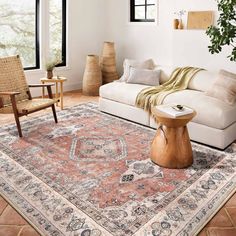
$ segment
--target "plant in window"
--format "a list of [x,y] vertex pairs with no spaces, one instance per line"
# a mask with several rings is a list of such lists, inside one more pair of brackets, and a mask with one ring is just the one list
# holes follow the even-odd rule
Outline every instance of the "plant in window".
[[45,66],[46,70],[49,71],[53,71],[53,70],[57,65],[61,63],[61,61],[50,61],[46,63]]
[[206,34],[210,37],[211,45],[209,46],[208,47],[211,54],[219,53],[222,51],[222,47],[225,46],[231,46],[232,48],[231,54],[227,57],[232,61],[236,61],[236,46],[235,42],[236,34],[236,1],[234,0],[217,0],[218,4],[218,10],[220,14],[219,18],[217,21],[217,26],[211,26],[207,29]]
[[[47,25],[42,24],[43,29],[42,32],[42,37],[47,39],[49,43],[49,49],[46,53],[55,53],[55,50],[59,50],[61,54],[60,53],[61,64],[58,66],[66,66],[66,8],[67,0],[47,0],[48,4],[41,5],[42,0],[20,0],[16,1],[0,0],[0,56],[3,57],[11,55],[21,55],[23,65],[25,69],[33,69],[40,68],[40,26],[42,22],[40,11],[42,11],[44,15],[46,15],[49,21]],[[43,32],[49,32],[44,36]]]
[[58,58],[60,57],[56,56],[55,59],[51,59],[45,63],[45,68],[47,72],[47,78],[50,79],[53,77],[53,71],[56,66],[62,63],[62,61]]

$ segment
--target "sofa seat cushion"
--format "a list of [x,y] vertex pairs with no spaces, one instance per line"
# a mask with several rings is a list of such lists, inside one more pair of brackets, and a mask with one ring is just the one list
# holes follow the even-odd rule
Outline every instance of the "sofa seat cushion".
[[225,103],[215,98],[207,96],[202,92],[194,90],[188,90],[179,91],[171,94],[166,97],[163,102],[165,104],[172,103],[176,103],[185,105],[194,108],[198,114],[194,117],[193,122],[194,122],[214,128],[219,129],[224,129],[229,126],[235,122],[236,112],[236,106],[232,106]]
[[116,82],[109,83],[104,85],[100,87],[100,92],[99,90],[100,97],[104,98],[118,102],[129,105],[134,106],[135,106],[136,97],[141,90],[150,86],[138,84],[131,84],[124,82],[114,81]]

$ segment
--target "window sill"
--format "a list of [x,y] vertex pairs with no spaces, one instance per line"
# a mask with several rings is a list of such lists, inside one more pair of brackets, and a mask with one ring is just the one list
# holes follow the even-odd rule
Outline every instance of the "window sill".
[[158,22],[157,21],[153,22],[129,22],[131,21],[127,22],[127,25],[132,26],[157,26],[158,24]]
[[[34,74],[45,73],[46,71],[46,69],[39,68],[41,69],[36,69],[26,70],[24,71],[26,75],[27,74]],[[55,70],[55,72],[66,71],[68,71],[72,69],[68,66],[63,66],[61,67],[57,67]]]

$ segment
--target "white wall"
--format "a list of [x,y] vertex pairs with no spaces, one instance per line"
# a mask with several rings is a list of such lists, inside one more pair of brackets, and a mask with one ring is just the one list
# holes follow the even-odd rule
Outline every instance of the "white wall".
[[168,65],[172,63],[172,50],[171,35],[172,31],[170,29],[169,23],[171,20],[171,16],[165,11],[170,8],[168,3],[173,1],[162,0],[160,2],[158,14],[160,15],[159,21],[159,25],[153,24],[129,23],[129,0],[106,0],[107,18],[107,40],[115,41],[116,45],[117,58],[119,71],[122,72],[122,67],[121,65],[124,58],[133,58],[140,59],[151,58],[155,58],[156,63],[160,63]]
[[[68,80],[65,84],[65,90],[73,90],[81,88],[83,75],[85,64],[86,59],[86,55],[91,54],[101,54],[102,45],[104,40],[105,28],[105,10],[104,8],[105,0],[68,0],[67,18],[68,42],[68,48],[67,52],[68,56],[68,66],[63,68],[57,69],[56,67],[55,75],[67,76]],[[41,64],[42,69],[38,70],[26,71],[26,76],[29,83],[39,83],[39,79],[45,76],[45,70]],[[41,94],[40,90],[34,89],[32,91],[33,96]]]
[[[233,72],[236,72],[235,62],[231,62],[227,57],[230,53],[230,48],[224,48],[222,53],[213,55],[209,53],[208,48],[210,41],[204,30],[182,30],[184,31],[176,30],[172,30],[172,59],[173,65],[192,65],[201,67],[206,68],[212,70],[218,70],[222,68],[229,70]],[[174,11],[183,9],[187,11],[193,11],[210,10],[214,11],[215,17],[215,24],[218,17],[217,4],[216,0],[175,0],[174,3]],[[187,13],[184,19],[185,25],[187,25]]]
[[[200,30],[173,30],[173,24],[174,12],[182,9],[187,10],[217,10],[216,4],[216,0],[159,0],[158,20],[158,24],[151,24],[129,23],[129,0],[68,0],[68,19],[67,23],[68,27],[68,66],[60,69],[56,69],[56,75],[66,76],[68,80],[65,84],[65,90],[73,90],[81,88],[86,56],[89,54],[101,54],[103,41],[114,41],[116,46],[118,71],[122,74],[122,65],[124,58],[134,58],[139,59],[154,58],[157,64],[170,65],[192,65],[206,68],[213,70],[224,68],[236,73],[235,63],[230,62],[226,57],[227,52],[212,56],[208,51],[209,40],[204,31]],[[45,76],[45,71],[43,67],[41,70],[26,71],[26,75],[29,83],[38,83],[40,78]],[[40,90],[34,89],[33,95],[40,95]],[[184,22],[186,26],[186,18]]]
[[[138,23],[128,23],[129,15],[129,0],[106,0],[106,19],[107,17],[106,30],[107,40],[115,41],[116,45],[118,69],[122,73],[122,62],[124,58],[134,58],[139,59],[154,58],[157,64],[172,65],[178,65],[182,66],[187,65],[192,65],[202,67],[211,70],[216,70],[224,68],[236,73],[235,63],[231,62],[226,57],[230,51],[225,49],[224,53],[216,55],[211,55],[208,51],[209,39],[204,30],[173,30],[173,19],[177,17],[173,13],[182,9],[187,11],[192,10],[214,10],[217,18],[218,15],[216,1],[214,0],[159,0],[159,11],[158,25],[141,25]],[[186,23],[187,13],[184,19],[185,27]]]

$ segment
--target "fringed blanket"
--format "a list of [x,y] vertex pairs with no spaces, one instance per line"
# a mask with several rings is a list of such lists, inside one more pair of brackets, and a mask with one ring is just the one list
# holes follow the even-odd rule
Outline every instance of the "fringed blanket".
[[159,86],[155,86],[148,88],[143,89],[138,95],[136,99],[136,106],[141,108],[149,112],[151,112],[151,107],[161,104],[166,96],[174,92],[186,89],[187,88],[189,83],[196,73],[204,69],[199,68],[191,67],[190,67],[184,67],[180,68],[176,68],[172,73],[169,80],[163,84]]

